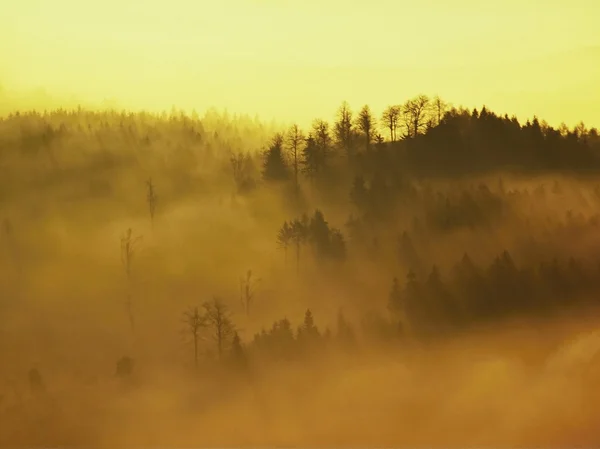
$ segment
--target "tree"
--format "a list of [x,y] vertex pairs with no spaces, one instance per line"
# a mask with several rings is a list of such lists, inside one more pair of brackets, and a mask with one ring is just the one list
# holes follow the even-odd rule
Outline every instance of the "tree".
[[296,250],[296,270],[299,274],[300,256],[300,250],[302,245],[307,241],[309,233],[309,223],[307,215],[303,215],[301,219],[296,219],[291,223],[291,229],[292,239],[295,244]]
[[302,145],[305,141],[305,137],[297,124],[293,124],[289,130],[287,136],[288,151],[291,157],[292,167],[294,175],[294,188],[297,201],[300,193],[299,179],[298,177],[300,160],[301,154],[300,154]]
[[255,336],[255,342],[261,349],[265,350],[273,357],[277,359],[289,359],[292,354],[295,341],[293,332],[290,321],[286,318],[284,318],[274,322],[269,332],[263,331],[262,333]]
[[428,115],[430,107],[430,101],[428,97],[424,95],[420,95],[407,101],[403,106],[402,112],[407,132],[407,137],[415,137],[426,129],[428,124]]
[[352,111],[351,111],[348,103],[344,101],[337,112],[337,119],[334,125],[334,134],[336,143],[338,147],[345,151],[349,159],[352,157],[353,143],[353,128]]
[[447,110],[449,105],[445,102],[437,95],[432,99],[432,107],[435,119],[435,126],[439,126]]
[[318,119],[313,122],[313,133],[315,140],[316,144],[320,151],[323,164],[322,165],[324,166],[327,159],[331,150],[332,139],[330,135],[329,123],[326,120]]
[[344,237],[340,229],[335,228],[331,228],[330,231],[329,254],[332,258],[341,261],[346,259],[347,252],[346,247],[346,243]]
[[305,342],[315,342],[319,338],[320,334],[318,329],[314,323],[313,315],[310,309],[307,309],[304,318],[303,323],[298,329],[298,340]]
[[264,154],[263,171],[263,178],[267,180],[276,181],[282,181],[288,179],[288,168],[284,158],[283,147],[284,138],[283,135],[278,133],[274,137],[270,146]]
[[237,193],[242,193],[250,191],[254,188],[255,184],[251,174],[253,168],[252,165],[252,160],[248,154],[240,153],[232,153],[230,156],[230,164]]
[[322,212],[317,209],[310,221],[309,232],[310,240],[317,253],[317,256],[322,257],[327,256],[329,251],[330,235],[330,231],[329,226]]
[[240,292],[242,304],[247,315],[251,314],[250,313],[250,308],[254,298],[255,290],[256,286],[260,281],[260,279],[252,279],[252,270],[247,270],[246,277],[240,280]]
[[316,178],[321,169],[321,157],[320,152],[315,139],[310,133],[306,140],[306,144],[302,152],[302,160],[303,170],[302,170],[312,183]]
[[207,326],[212,330],[212,337],[216,344],[218,357],[221,359],[224,353],[231,344],[231,342],[236,330],[227,307],[220,298],[214,297],[212,301],[208,301],[203,304],[205,311],[205,317]]
[[368,105],[365,105],[360,111],[356,120],[356,124],[359,130],[363,135],[365,143],[365,149],[368,151],[370,147],[373,140],[375,127],[375,119],[372,114]]
[[142,236],[133,237],[133,229],[129,228],[121,239],[121,259],[125,270],[127,285],[126,305],[131,328],[133,332],[135,328],[133,307],[132,288],[132,269],[134,256],[142,240]]
[[239,332],[235,331],[233,337],[231,347],[231,355],[233,363],[236,367],[241,368],[245,367],[246,363],[246,356],[245,351],[238,333]]
[[390,141],[393,142],[397,140],[397,130],[401,112],[401,106],[396,105],[392,105],[387,107],[382,114],[381,122],[382,126],[384,126],[389,130],[390,134]]
[[198,365],[198,354],[200,334],[201,330],[206,326],[207,322],[206,316],[200,314],[197,306],[192,309],[190,309],[184,312],[184,323],[186,328],[186,332],[191,336],[193,342],[194,348],[194,365],[197,369]]
[[277,242],[280,247],[284,249],[284,260],[287,265],[287,252],[289,245],[292,241],[294,236],[294,231],[292,227],[286,220],[278,232],[277,238]]
[[303,151],[303,159],[304,171],[313,182],[325,170],[331,154],[331,145],[332,141],[329,130],[329,125],[325,120],[318,119],[313,122],[312,131],[307,138],[306,145]]
[[364,214],[367,212],[369,205],[369,191],[367,187],[366,182],[363,176],[358,175],[354,178],[352,187],[350,193],[350,198],[351,202],[355,205],[360,212]]
[[147,193],[146,197],[149,209],[150,217],[151,221],[151,225],[154,226],[154,220],[157,203],[158,199],[152,179],[151,178],[146,181],[147,189]]

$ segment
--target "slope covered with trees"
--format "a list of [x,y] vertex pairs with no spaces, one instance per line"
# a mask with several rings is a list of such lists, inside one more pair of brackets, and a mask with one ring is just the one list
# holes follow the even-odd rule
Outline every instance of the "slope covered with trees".
[[[600,285],[599,228],[600,187],[595,176],[600,167],[600,135],[582,123],[571,130],[564,125],[556,129],[536,117],[525,122],[482,108],[471,111],[451,106],[442,99],[420,95],[376,113],[365,105],[356,112],[345,102],[330,120],[317,118],[310,127],[266,125],[257,120],[209,111],[203,118],[175,112],[160,114],[75,110],[16,112],[0,119],[0,353],[7,363],[0,370],[0,444],[32,441],[25,431],[41,418],[40,442],[85,441],[101,430],[69,431],[70,417],[53,413],[61,403],[69,413],[107,401],[93,394],[119,397],[160,383],[160,372],[181,380],[189,391],[167,385],[182,395],[199,395],[193,406],[218,407],[228,394],[254,392],[253,406],[271,420],[277,400],[261,389],[270,375],[302,367],[302,382],[314,383],[317,366],[338,370],[381,350],[416,369],[423,366],[417,356],[424,347],[431,351],[487,328],[519,322],[530,328],[582,310],[595,310]],[[201,382],[220,392],[212,395],[196,390]],[[116,363],[117,385],[107,372]],[[117,416],[130,416],[131,409],[118,408]],[[136,399],[129,405],[139,411],[143,406]],[[552,350],[551,338],[541,346]]]

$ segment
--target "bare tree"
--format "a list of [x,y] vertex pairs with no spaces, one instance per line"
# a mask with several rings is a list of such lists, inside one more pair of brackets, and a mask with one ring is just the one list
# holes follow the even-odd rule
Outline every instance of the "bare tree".
[[137,249],[143,238],[142,236],[134,237],[132,229],[130,227],[121,238],[121,258],[125,271],[127,283],[127,295],[126,303],[130,324],[133,332],[135,327],[134,324],[133,301],[132,294],[132,270],[134,257]]
[[403,105],[402,112],[403,118],[407,131],[407,137],[415,137],[427,128],[431,103],[429,98],[423,94],[409,100]]
[[157,203],[158,199],[152,179],[151,178],[146,181],[147,189],[147,195],[146,197],[149,209],[150,216],[152,227],[154,226],[154,220]]
[[250,313],[250,308],[254,298],[256,288],[261,279],[252,278],[252,270],[248,270],[245,278],[240,279],[240,295],[242,304],[247,315],[251,314]]
[[374,135],[375,124],[375,120],[372,114],[368,105],[364,105],[358,115],[356,122],[358,128],[364,137],[365,143],[365,149],[368,151],[370,148]]
[[305,140],[305,137],[297,124],[293,124],[289,130],[287,136],[288,152],[290,153],[294,177],[294,187],[296,198],[297,200],[299,197],[299,177],[298,177],[301,153],[301,147]]
[[198,352],[200,336],[201,331],[206,325],[206,316],[200,314],[198,307],[194,307],[184,312],[184,316],[183,318],[185,327],[185,331],[190,335],[193,341],[194,347],[194,364],[197,369],[198,365]]
[[397,131],[399,119],[400,119],[401,107],[397,105],[393,105],[387,107],[382,114],[381,123],[384,127],[388,129],[390,133],[390,141],[392,142],[396,141],[397,137]]
[[214,297],[212,301],[205,302],[203,305],[205,312],[206,323],[212,332],[212,337],[216,344],[219,359],[221,359],[225,350],[228,348],[234,335],[236,330],[227,307],[219,298]]
[[348,103],[345,100],[337,111],[337,119],[334,125],[334,136],[337,145],[347,153],[348,158],[351,158],[352,154],[353,144],[352,140],[353,136],[353,128],[352,112]]
[[444,102],[440,97],[436,95],[432,101],[432,108],[434,112],[435,118],[435,126],[439,126],[447,111],[449,106],[448,103]]

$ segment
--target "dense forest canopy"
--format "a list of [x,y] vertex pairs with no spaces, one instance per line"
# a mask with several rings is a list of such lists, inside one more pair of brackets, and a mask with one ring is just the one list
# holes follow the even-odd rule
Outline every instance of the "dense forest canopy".
[[[147,444],[151,442],[221,444],[225,423],[238,419],[241,430],[229,443],[376,444],[423,443],[425,431],[411,422],[430,423],[444,435],[438,442],[498,442],[503,431],[510,443],[557,441],[559,430],[542,435],[530,429],[525,413],[479,434],[467,422],[484,412],[492,422],[528,400],[547,406],[548,414],[537,418],[541,426],[561,420],[561,407],[572,402],[575,387],[561,387],[565,396],[545,396],[539,388],[556,389],[558,380],[540,373],[547,359],[573,329],[591,326],[600,288],[600,137],[597,129],[583,124],[555,129],[536,116],[524,121],[496,114],[484,106],[473,110],[453,106],[437,96],[419,95],[379,111],[342,103],[330,118],[316,118],[309,128],[262,123],[255,118],[209,111],[202,117],[175,110],[159,114],[87,109],[13,112],[0,121],[0,444]],[[565,424],[566,441],[580,432],[597,442],[580,407],[578,424]],[[352,427],[372,404],[374,417],[362,417],[380,431],[379,437]],[[452,391],[447,402],[421,391],[437,384]],[[165,430],[148,431],[151,410],[164,420]],[[397,408],[401,431],[383,411]],[[493,360],[491,369],[476,356],[479,347]],[[333,409],[329,430],[317,418]],[[82,412],[86,422],[76,429],[69,427]],[[481,383],[486,369],[494,370],[487,385]],[[182,431],[197,419],[199,431]],[[590,394],[586,406],[597,404],[596,394]],[[509,332],[534,332],[525,339]],[[472,375],[472,383],[459,380]]]

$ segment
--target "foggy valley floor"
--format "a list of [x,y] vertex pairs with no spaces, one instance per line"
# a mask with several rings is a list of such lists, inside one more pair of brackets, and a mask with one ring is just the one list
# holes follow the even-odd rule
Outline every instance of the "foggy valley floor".
[[332,122],[316,119],[311,129],[275,129],[248,117],[208,112],[204,117],[85,110],[13,113],[0,122],[0,446],[123,447],[243,447],[265,445],[346,447],[517,446],[595,445],[600,442],[594,419],[599,397],[600,187],[595,174],[600,166],[600,139],[595,128],[555,129],[536,118],[523,123],[488,111],[454,108],[438,98],[417,96],[376,116],[366,106],[355,114],[344,102]]

